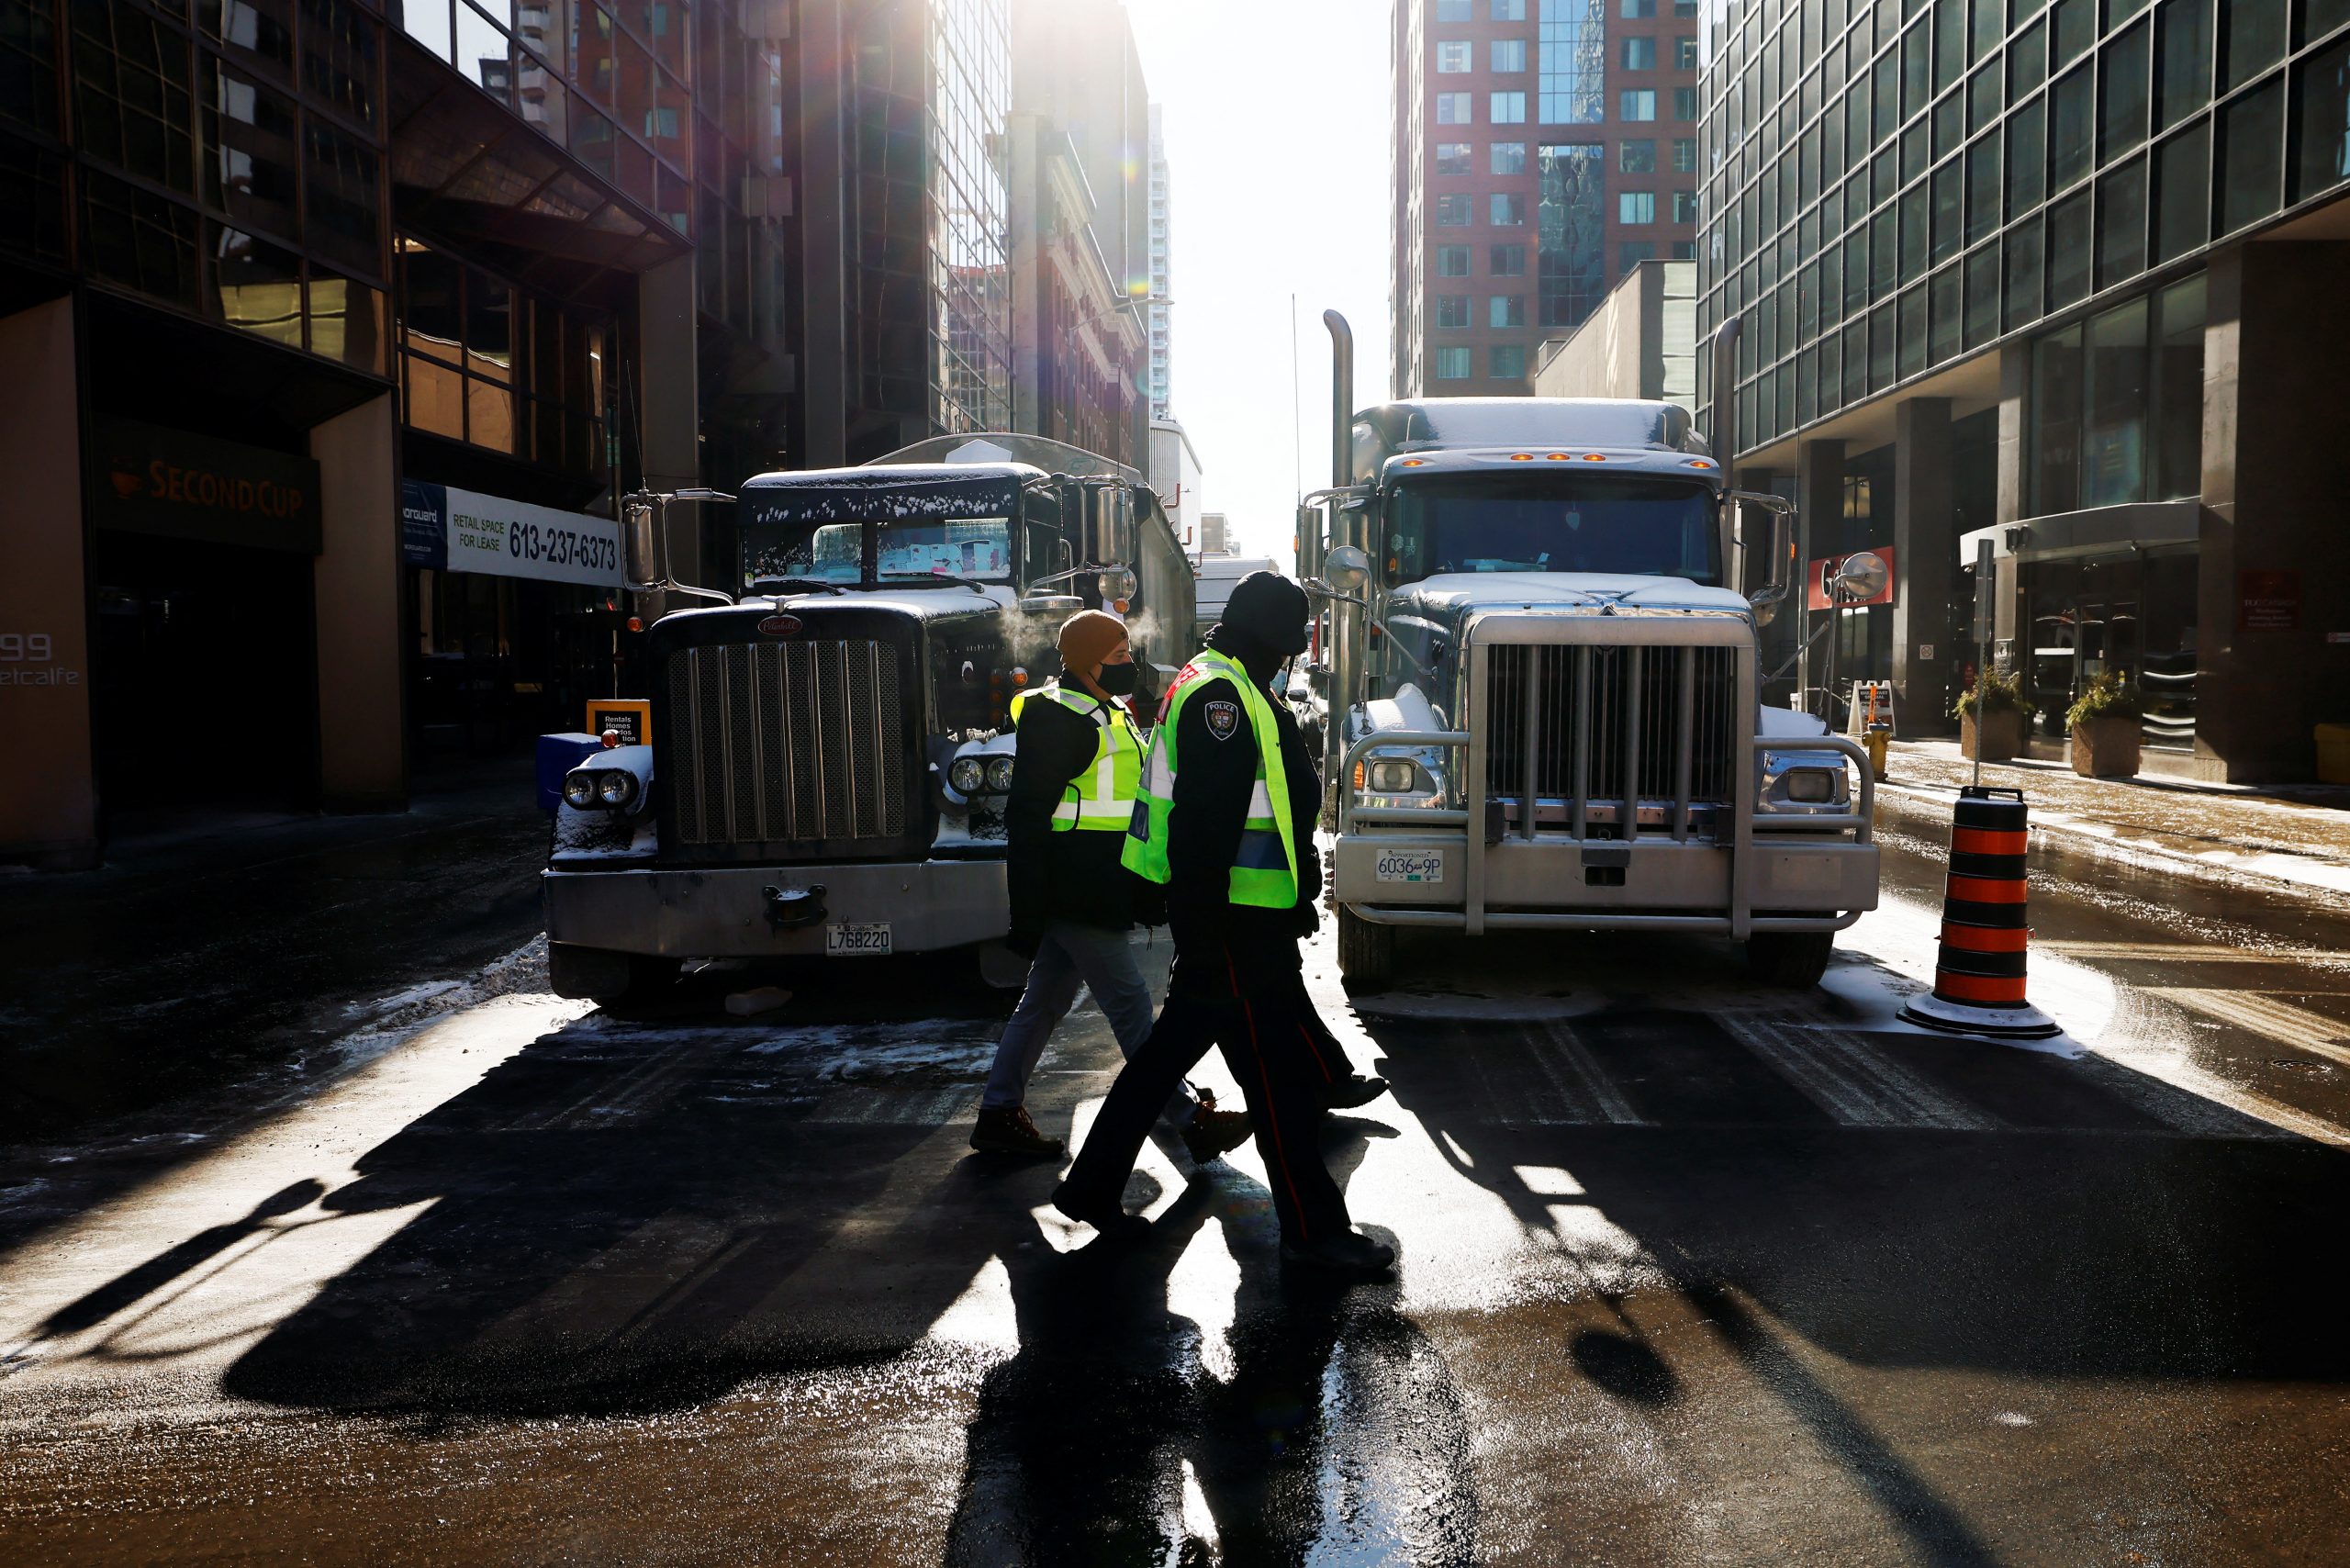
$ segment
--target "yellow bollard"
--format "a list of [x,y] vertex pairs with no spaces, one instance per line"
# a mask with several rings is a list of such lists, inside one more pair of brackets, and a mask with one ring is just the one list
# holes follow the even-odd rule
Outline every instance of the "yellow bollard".
[[1870,759],[1873,774],[1875,781],[1886,781],[1888,733],[1884,727],[1874,727],[1863,733],[1863,745]]

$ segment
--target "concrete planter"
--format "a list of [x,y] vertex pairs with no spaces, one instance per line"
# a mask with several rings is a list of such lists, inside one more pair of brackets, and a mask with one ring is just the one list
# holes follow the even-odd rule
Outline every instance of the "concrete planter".
[[[1986,714],[1979,730],[1981,761],[1998,762],[2010,760],[2022,750],[2025,724],[2024,714],[2011,711],[1999,711]],[[1978,727],[1976,715],[1971,712],[1961,717],[1962,756],[1972,758],[1978,756]]]
[[2072,727],[2070,754],[2072,766],[2076,774],[2089,778],[2127,778],[2139,771],[2143,734],[2141,720],[2135,715],[2095,718]]

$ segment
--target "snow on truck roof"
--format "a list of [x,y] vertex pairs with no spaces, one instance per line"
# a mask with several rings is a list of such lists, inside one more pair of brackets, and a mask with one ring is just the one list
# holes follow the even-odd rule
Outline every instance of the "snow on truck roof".
[[934,464],[770,472],[746,480],[738,493],[751,522],[772,524],[856,521],[878,514],[909,520],[1010,516],[1025,484],[1046,477],[1040,470],[1021,463]]
[[1255,571],[1277,571],[1278,567],[1272,558],[1207,554],[1200,557],[1196,576],[1203,580],[1214,579],[1235,582]]
[[1362,442],[1367,434],[1390,453],[1463,446],[1554,446],[1558,444],[1709,454],[1705,440],[1695,431],[1689,412],[1676,404],[1654,400],[1586,398],[1467,398],[1399,401],[1373,407],[1356,415],[1358,467],[1361,467]]

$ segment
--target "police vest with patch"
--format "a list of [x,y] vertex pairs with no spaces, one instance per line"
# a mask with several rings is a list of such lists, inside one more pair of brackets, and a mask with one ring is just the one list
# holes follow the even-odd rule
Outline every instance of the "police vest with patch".
[[1010,706],[1015,727],[1024,704],[1032,699],[1051,700],[1096,726],[1096,753],[1084,770],[1068,782],[1052,817],[1053,831],[1125,831],[1132,818],[1143,754],[1142,739],[1125,707],[1055,683],[1020,692]]
[[1246,722],[1257,742],[1257,774],[1229,882],[1229,902],[1279,909],[1293,908],[1298,897],[1297,862],[1286,772],[1281,756],[1279,730],[1270,700],[1237,661],[1212,650],[1203,650],[1179,673],[1167,692],[1142,775],[1121,860],[1127,868],[1147,879],[1163,884],[1171,879],[1166,842],[1179,762],[1176,740],[1181,713],[1199,692],[1220,677],[1230,683],[1239,700],[1209,699],[1204,715],[1209,734],[1220,741],[1230,737]]

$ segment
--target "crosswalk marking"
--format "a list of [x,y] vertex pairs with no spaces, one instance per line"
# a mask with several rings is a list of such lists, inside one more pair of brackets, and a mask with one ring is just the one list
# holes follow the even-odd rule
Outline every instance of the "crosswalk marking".
[[2293,1047],[2305,1050],[2342,1065],[2350,1065],[2350,1023],[2275,1000],[2273,996],[2260,992],[2192,988],[2146,988],[2149,994],[2168,1000],[2192,1011]]

